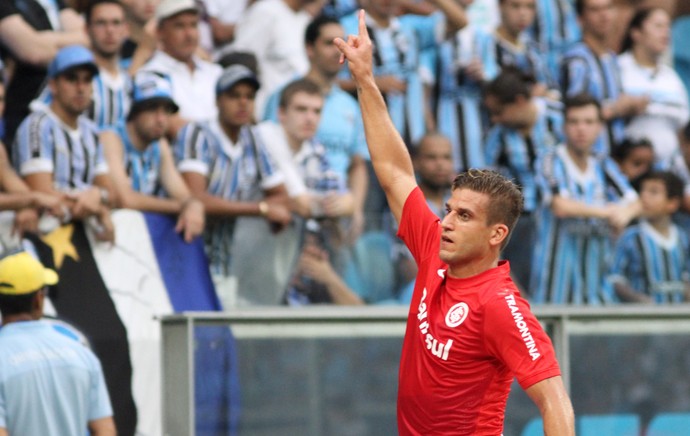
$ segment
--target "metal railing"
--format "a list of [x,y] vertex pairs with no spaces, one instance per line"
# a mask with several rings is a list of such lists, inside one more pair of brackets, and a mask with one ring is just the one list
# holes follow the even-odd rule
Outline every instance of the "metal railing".
[[[163,410],[165,435],[202,435],[198,427],[195,399],[196,360],[201,352],[195,340],[195,332],[204,327],[230,327],[236,344],[241,397],[238,423],[239,435],[286,434],[332,435],[342,420],[346,421],[352,434],[395,434],[395,398],[399,352],[406,324],[407,308],[390,306],[344,307],[321,306],[300,308],[250,308],[219,313],[184,313],[163,318]],[[577,413],[611,413],[629,410],[635,414],[634,389],[651,391],[637,401],[659,412],[685,411],[690,404],[683,404],[683,393],[673,394],[673,382],[659,384],[658,367],[679,379],[675,383],[690,386],[690,305],[658,306],[621,305],[605,307],[574,307],[536,306],[533,310],[552,338]],[[524,394],[514,389],[507,411],[505,436],[518,435],[528,420],[539,414]]]

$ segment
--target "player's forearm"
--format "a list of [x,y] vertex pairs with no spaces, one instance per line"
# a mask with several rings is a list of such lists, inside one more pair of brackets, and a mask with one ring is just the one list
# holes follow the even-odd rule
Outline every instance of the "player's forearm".
[[405,144],[389,116],[385,102],[372,76],[367,79],[358,82],[357,87],[359,100],[364,124],[364,128],[372,163],[382,188],[387,191],[396,179],[402,176],[414,177],[412,162]]

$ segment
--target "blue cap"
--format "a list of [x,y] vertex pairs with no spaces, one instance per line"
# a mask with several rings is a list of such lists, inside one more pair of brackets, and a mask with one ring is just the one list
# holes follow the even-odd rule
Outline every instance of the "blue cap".
[[95,75],[99,73],[99,71],[92,53],[86,48],[80,45],[70,45],[60,49],[48,67],[48,77],[51,79],[72,69],[81,67],[88,69]]
[[129,117],[130,118],[139,111],[154,104],[162,103],[168,105],[172,112],[178,112],[179,106],[174,102],[172,91],[172,84],[169,77],[166,75],[153,72],[144,71],[136,74],[133,81],[132,102]]
[[246,66],[239,64],[235,64],[224,69],[216,85],[216,95],[220,94],[226,91],[241,82],[247,82],[253,85],[257,89],[261,86],[256,75]]

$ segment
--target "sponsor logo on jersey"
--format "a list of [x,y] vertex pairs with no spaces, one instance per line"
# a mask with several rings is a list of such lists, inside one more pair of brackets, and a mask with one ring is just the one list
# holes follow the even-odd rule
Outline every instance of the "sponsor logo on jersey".
[[469,308],[467,304],[463,302],[461,302],[454,305],[447,313],[445,319],[446,325],[451,328],[454,328],[462,324],[467,317],[469,312]]
[[445,344],[436,339],[429,331],[429,326],[427,305],[425,301],[427,294],[426,286],[423,290],[423,294],[418,309],[418,318],[420,331],[425,341],[427,350],[430,350],[433,355],[445,361],[447,361],[449,353],[453,343],[453,339],[449,339]]
[[527,324],[517,305],[514,295],[508,295],[504,297],[507,303],[509,309],[510,309],[516,325],[521,335],[529,353],[533,361],[537,359],[541,356]]

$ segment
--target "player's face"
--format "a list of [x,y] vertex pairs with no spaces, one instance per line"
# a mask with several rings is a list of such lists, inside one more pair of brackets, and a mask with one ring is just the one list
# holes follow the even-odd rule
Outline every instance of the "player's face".
[[650,170],[654,161],[654,155],[652,147],[635,147],[626,158],[619,162],[619,166],[624,175],[630,180],[633,180]]
[[95,7],[92,12],[91,21],[87,28],[92,47],[95,52],[105,57],[111,57],[118,54],[128,34],[124,11],[123,7],[116,4],[105,3]]
[[183,62],[189,61],[198,48],[199,36],[198,28],[199,18],[198,14],[193,12],[183,12],[164,20],[159,24],[158,33],[159,39],[163,47],[164,51],[177,60]]
[[300,143],[306,140],[313,138],[316,133],[320,119],[321,110],[323,105],[323,98],[319,95],[315,95],[304,92],[297,92],[292,97],[286,107],[279,110],[279,120],[289,138]]
[[640,29],[633,30],[632,35],[635,45],[640,46],[647,52],[654,56],[659,56],[663,54],[668,47],[670,39],[670,19],[668,13],[660,9],[656,9],[651,13],[643,23]]
[[452,194],[447,204],[447,213],[441,222],[442,228],[439,255],[441,259],[451,267],[485,258],[491,257],[490,245],[489,241],[493,234],[495,226],[487,224],[489,197],[485,194],[465,189],[455,189]]
[[340,57],[340,52],[333,42],[336,37],[344,38],[344,30],[340,24],[332,23],[321,27],[319,35],[313,45],[307,46],[307,52],[313,67],[327,77],[336,77],[342,66],[339,61]]
[[615,12],[613,0],[587,0],[580,18],[582,26],[585,32],[601,40],[605,40],[614,28]]
[[256,90],[254,86],[248,83],[240,82],[228,90],[220,94],[217,99],[217,103],[219,111],[219,116],[222,124],[227,126],[236,127],[248,124],[253,120],[254,105]]
[[536,12],[535,0],[505,0],[500,4],[501,21],[505,27],[513,34],[518,34],[528,28],[533,23]]
[[55,104],[60,106],[64,111],[73,115],[78,115],[85,111],[91,103],[92,93],[92,83],[93,75],[90,70],[77,68],[69,71],[56,77],[50,82],[51,90]]
[[453,173],[453,165],[451,151],[451,144],[449,140],[441,136],[432,136],[424,139],[419,145],[419,148],[415,157],[414,162],[415,170],[420,180],[420,184],[428,186],[434,190],[449,189]]
[[130,16],[137,22],[143,25],[154,17],[156,9],[161,0],[122,0],[122,2],[127,8]]
[[170,108],[167,104],[161,103],[147,109],[143,110],[137,114],[133,121],[135,130],[137,134],[142,140],[146,144],[162,138],[168,129],[172,112]]
[[565,118],[565,125],[564,129],[568,146],[572,150],[579,154],[589,154],[601,131],[602,127],[597,107],[593,105],[586,105],[588,106],[576,107],[568,109]]
[[644,216],[651,219],[664,216],[674,212],[677,206],[677,201],[670,200],[667,196],[667,191],[664,182],[660,180],[649,179],[642,182],[640,192],[640,199],[642,206]]

